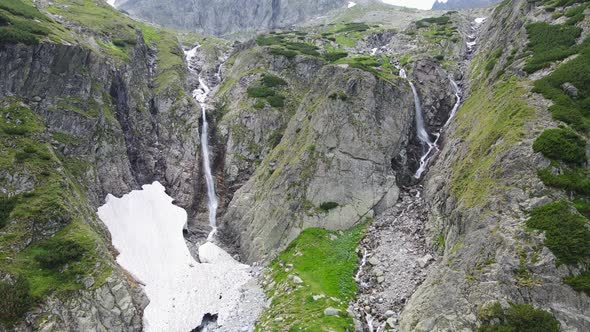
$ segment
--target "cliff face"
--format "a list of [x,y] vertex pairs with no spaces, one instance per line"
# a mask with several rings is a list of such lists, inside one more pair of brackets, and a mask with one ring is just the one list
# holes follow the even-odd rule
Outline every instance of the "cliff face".
[[276,28],[286,27],[313,17],[320,16],[330,10],[344,7],[348,1],[340,0],[301,1],[297,0],[216,0],[212,1],[204,0],[196,0],[186,1],[178,0],[164,3],[158,0],[129,0],[120,5],[120,8],[138,17],[167,26],[184,30],[202,32],[215,35],[225,35],[247,31],[266,30]]
[[[522,69],[528,60],[525,55],[528,36],[525,28],[528,21],[544,20],[556,25],[543,9],[525,1],[511,1],[499,7],[489,15],[477,40],[477,51],[469,69],[466,100],[450,128],[442,150],[425,183],[425,196],[432,212],[426,225],[431,243],[441,254],[440,262],[432,269],[427,278],[410,299],[401,316],[401,329],[418,331],[472,330],[491,316],[491,304],[497,301],[504,307],[509,307],[508,303],[528,304],[548,311],[557,318],[563,331],[584,331],[590,328],[587,313],[590,308],[587,294],[564,284],[569,275],[584,273],[583,264],[574,267],[561,265],[557,255],[544,246],[552,246],[543,235],[533,231],[528,221],[532,211],[554,200],[563,200],[564,194],[543,183],[536,173],[551,163],[532,147],[542,130],[557,126],[547,110],[551,103],[540,95],[530,93],[534,80],[539,79],[539,73],[528,77]],[[580,241],[575,250],[587,246]]]
[[500,2],[500,0],[449,0],[447,1],[437,1],[432,5],[432,10],[456,10],[474,8],[483,7],[487,7],[496,4]]
[[[20,7],[1,13],[15,22],[33,12],[47,37],[35,42],[14,43],[3,39],[0,48],[0,107],[2,114],[2,163],[0,167],[2,202],[2,221],[0,225],[0,277],[3,294],[1,325],[19,330],[91,330],[138,331],[142,330],[142,312],[148,301],[136,281],[115,263],[116,252],[110,244],[108,232],[96,216],[96,208],[102,204],[107,193],[122,195],[150,181],[160,180],[181,206],[191,208],[199,179],[197,175],[199,108],[185,92],[186,74],[182,51],[174,39],[165,45],[155,38],[156,30],[148,26],[130,26],[134,23],[101,2],[85,1],[83,13],[100,11],[109,16],[108,25],[89,25],[84,15],[67,16],[78,7],[46,7],[48,12],[61,14],[50,17],[20,2]],[[111,28],[121,22],[128,24],[111,35],[111,40],[93,30]],[[116,34],[128,32],[126,42],[116,40]],[[143,38],[149,30],[153,39]],[[24,321],[18,316],[27,313]]]

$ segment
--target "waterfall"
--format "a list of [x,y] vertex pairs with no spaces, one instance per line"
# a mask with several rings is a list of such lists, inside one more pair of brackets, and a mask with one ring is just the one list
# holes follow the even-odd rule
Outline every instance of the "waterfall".
[[428,146],[428,148],[424,154],[420,157],[420,165],[413,177],[419,180],[427,167],[431,159],[434,155],[434,151],[438,149],[438,142],[444,129],[450,124],[450,122],[456,114],[461,103],[460,90],[456,82],[449,76],[449,80],[456,96],[456,101],[447,121],[438,133],[434,134],[436,137],[435,142],[431,141],[430,136],[426,130],[424,123],[423,114],[420,100],[414,84],[408,79],[404,68],[398,67],[399,71],[399,76],[407,80],[412,90],[414,98],[415,110],[416,133],[418,138],[423,146]]
[[[193,97],[199,104],[202,110],[201,146],[202,150],[203,166],[204,174],[207,188],[209,223],[212,229],[207,240],[211,240],[215,234],[217,229],[216,216],[218,204],[215,188],[215,182],[212,174],[210,158],[210,150],[208,140],[208,123],[206,114],[209,107],[206,102],[211,92],[211,90],[203,79],[200,72],[198,77],[199,87],[193,91]],[[196,57],[200,45],[198,45],[185,53],[187,61],[190,70],[194,70],[191,65],[191,61]],[[220,76],[221,66],[216,75]]]

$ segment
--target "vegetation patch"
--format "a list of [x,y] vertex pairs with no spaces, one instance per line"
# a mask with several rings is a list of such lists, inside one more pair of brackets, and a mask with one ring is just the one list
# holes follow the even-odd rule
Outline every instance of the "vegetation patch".
[[581,292],[585,292],[588,295],[590,295],[590,271],[587,270],[581,274],[576,276],[571,276],[567,277],[564,279],[564,283],[570,286],[577,291]]
[[549,66],[551,62],[563,59],[575,53],[576,49],[573,47],[581,33],[582,29],[574,26],[564,25],[553,25],[543,22],[538,22],[527,25],[526,28],[529,38],[528,48],[534,54],[527,62],[523,69],[527,72],[531,73]]
[[0,280],[0,323],[9,328],[19,321],[26,312],[31,308],[34,303],[34,299],[30,294],[30,286],[27,280],[22,277],[18,277],[15,281],[5,280]]
[[[353,321],[346,311],[349,302],[356,294],[357,287],[354,277],[357,266],[357,257],[356,250],[358,243],[364,234],[365,226],[361,225],[344,232],[331,232],[326,230],[314,228],[304,230],[270,266],[271,286],[266,287],[267,294],[273,299],[270,307],[262,315],[255,331],[317,331],[320,325],[326,330],[339,331],[353,330]],[[337,315],[328,316],[323,313],[326,308],[332,308],[339,310]]]
[[586,144],[584,140],[574,132],[571,130],[558,128],[556,129],[547,129],[536,139],[533,145],[533,150],[536,152],[540,152],[546,157],[553,160],[560,160],[573,165],[580,165],[586,162]]
[[330,62],[334,62],[339,60],[348,56],[348,53],[346,52],[328,52],[323,55],[323,56],[326,61]]
[[501,81],[493,86],[481,84],[476,88],[470,98],[463,104],[456,117],[458,138],[464,139],[468,147],[467,153],[459,158],[454,166],[451,181],[451,187],[454,194],[467,206],[473,206],[483,203],[490,192],[501,187],[500,178],[497,173],[504,166],[497,161],[498,156],[512,147],[524,137],[525,133],[523,125],[534,113],[533,109],[527,104],[524,97],[528,89],[521,86],[514,77],[506,81]]
[[319,209],[324,212],[327,212],[336,208],[340,205],[339,204],[335,202],[325,202],[320,204]]
[[425,18],[415,22],[417,28],[429,27],[430,26],[434,24],[435,25],[445,25],[449,23],[450,21],[450,17],[448,16],[438,16],[440,17],[435,17]]
[[[543,183],[549,186],[566,190],[571,193],[575,193],[581,195],[590,195],[590,172],[584,168],[574,168],[576,169],[563,168],[559,165],[553,162],[552,165],[546,168],[539,170],[538,174]],[[554,171],[558,169],[558,173]]]
[[[583,133],[590,133],[590,38],[587,38],[581,46],[581,50],[579,54],[576,58],[561,65],[550,74],[535,82],[533,91],[540,93],[545,97],[552,100],[555,103],[549,109],[555,119],[568,123],[571,127]],[[572,52],[576,48],[572,47]]]
[[28,45],[37,44],[42,38],[50,34],[50,30],[42,24],[51,20],[31,5],[25,3],[20,0],[0,0],[0,45],[4,44],[23,43]]
[[568,202],[564,201],[558,201],[533,209],[529,219],[526,224],[533,229],[544,231],[546,237],[545,244],[553,253],[556,257],[559,264],[573,264],[584,263],[590,256],[590,225],[588,219],[577,213],[572,208]]
[[550,313],[541,309],[537,309],[528,304],[510,304],[508,307],[504,308],[497,302],[490,305],[484,306],[480,311],[478,317],[482,323],[477,330],[479,332],[536,332],[540,331],[549,332],[559,332],[560,325],[556,318]]
[[254,105],[254,108],[259,109],[263,109],[267,102],[271,106],[277,108],[281,108],[285,106],[285,97],[276,90],[289,85],[286,81],[279,77],[271,74],[265,73],[262,77],[255,85],[248,88],[247,93],[250,98],[256,98],[257,100]]

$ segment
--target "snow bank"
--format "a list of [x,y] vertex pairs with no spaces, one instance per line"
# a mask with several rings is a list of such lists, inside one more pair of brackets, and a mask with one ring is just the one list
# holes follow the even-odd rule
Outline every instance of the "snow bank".
[[348,4],[348,8],[351,8],[357,5],[355,2],[349,1]]
[[144,313],[144,331],[159,331],[182,332],[190,331],[201,324],[202,317],[207,313],[218,314],[218,324],[222,325],[229,315],[229,311],[239,303],[240,295],[239,288],[250,280],[249,266],[238,263],[228,254],[212,243],[203,244],[201,254],[208,264],[201,264],[195,261],[190,254],[182,234],[183,227],[187,219],[187,214],[183,209],[172,204],[173,199],[165,193],[165,188],[158,181],[150,185],[143,185],[143,190],[133,191],[120,199],[108,194],[106,204],[98,209],[98,215],[108,228],[111,234],[113,244],[120,254],[116,261],[145,285],[144,289],[150,301]]

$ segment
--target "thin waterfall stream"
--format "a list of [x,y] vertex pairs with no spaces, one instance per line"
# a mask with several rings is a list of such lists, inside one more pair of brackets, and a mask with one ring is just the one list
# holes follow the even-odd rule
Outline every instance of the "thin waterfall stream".
[[[205,81],[202,77],[200,72],[198,78],[199,86],[193,92],[193,97],[200,105],[202,112],[202,124],[200,141],[201,141],[203,164],[203,170],[205,178],[207,190],[209,223],[212,229],[207,238],[208,242],[212,240],[217,230],[216,215],[218,206],[218,202],[215,190],[215,183],[212,172],[211,166],[209,140],[208,142],[209,127],[207,117],[207,111],[209,107],[207,100],[211,92]],[[198,52],[200,45],[197,46],[186,52],[186,59],[189,65]],[[216,75],[221,76],[221,65]]]

